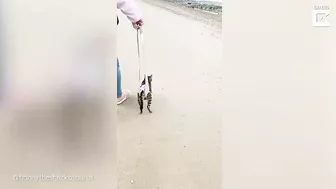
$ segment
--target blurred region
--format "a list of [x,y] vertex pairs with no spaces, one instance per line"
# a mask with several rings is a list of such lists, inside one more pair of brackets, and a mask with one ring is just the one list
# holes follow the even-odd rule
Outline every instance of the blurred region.
[[328,18],[332,27],[313,27],[312,14],[315,5],[330,6],[335,12],[336,1],[332,0],[322,1],[293,1],[289,0],[277,1],[262,0],[252,1],[238,1],[223,1],[223,40],[224,86],[222,123],[224,131],[222,137],[223,147],[222,154],[222,188],[233,189],[332,189],[336,188],[336,141],[335,134],[336,116],[336,63],[335,48],[336,40],[335,15]]
[[[1,0],[1,52],[0,75],[0,148],[1,152],[0,163],[0,188],[12,189],[55,188],[116,188],[115,182],[116,146],[116,90],[115,82],[116,74],[116,48],[115,37],[116,23],[115,1],[107,0],[61,0],[57,1],[45,0]],[[28,179],[42,174],[47,175],[95,178],[88,180],[71,180],[61,179],[45,182],[38,182],[31,180],[18,179],[18,175],[25,175]]]

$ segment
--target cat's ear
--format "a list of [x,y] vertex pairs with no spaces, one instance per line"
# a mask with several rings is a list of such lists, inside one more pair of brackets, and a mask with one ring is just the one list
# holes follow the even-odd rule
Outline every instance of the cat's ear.
[[150,74],[149,77],[152,78],[153,76],[153,74]]

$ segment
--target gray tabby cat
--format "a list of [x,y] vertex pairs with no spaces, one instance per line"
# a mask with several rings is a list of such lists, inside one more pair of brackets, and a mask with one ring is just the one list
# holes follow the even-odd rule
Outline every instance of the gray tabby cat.
[[[148,75],[150,76],[147,76],[148,78],[149,92],[146,97],[145,95],[145,91],[140,91],[142,92],[138,93],[137,98],[138,96],[138,101],[140,108],[140,114],[144,113],[143,112],[143,108],[144,100],[147,100],[147,108],[150,113],[152,113],[151,109],[150,108],[152,101],[152,75]],[[145,85],[145,77],[143,81],[142,81],[141,85]]]

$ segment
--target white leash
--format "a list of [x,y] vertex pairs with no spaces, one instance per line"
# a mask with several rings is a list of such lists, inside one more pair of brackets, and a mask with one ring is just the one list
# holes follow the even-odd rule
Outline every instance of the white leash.
[[[138,53],[139,71],[139,84],[140,86],[139,91],[140,93],[142,89],[143,90],[145,91],[145,95],[147,95],[149,91],[148,81],[148,77],[147,76],[145,63],[144,58],[144,51],[143,34],[143,29],[141,26],[140,29],[137,30],[137,47]],[[145,79],[145,84],[144,89],[142,85],[142,80],[143,80],[141,75],[141,66],[143,66]]]

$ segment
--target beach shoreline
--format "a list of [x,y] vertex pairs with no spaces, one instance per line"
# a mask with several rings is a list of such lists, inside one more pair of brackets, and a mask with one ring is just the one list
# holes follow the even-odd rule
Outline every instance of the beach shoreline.
[[[217,33],[221,33],[222,25],[222,13],[217,13],[205,10],[200,9],[196,7],[192,8],[193,7],[188,6],[188,3],[178,3],[181,1],[167,0],[141,0],[142,2],[147,3],[151,5],[156,6],[169,11],[175,14],[195,20],[202,22],[212,27]],[[197,1],[192,1],[195,2]]]
[[222,12],[222,2],[220,1],[202,0],[163,0],[165,1],[184,6],[189,8],[196,9],[210,13],[217,14],[221,14]]

